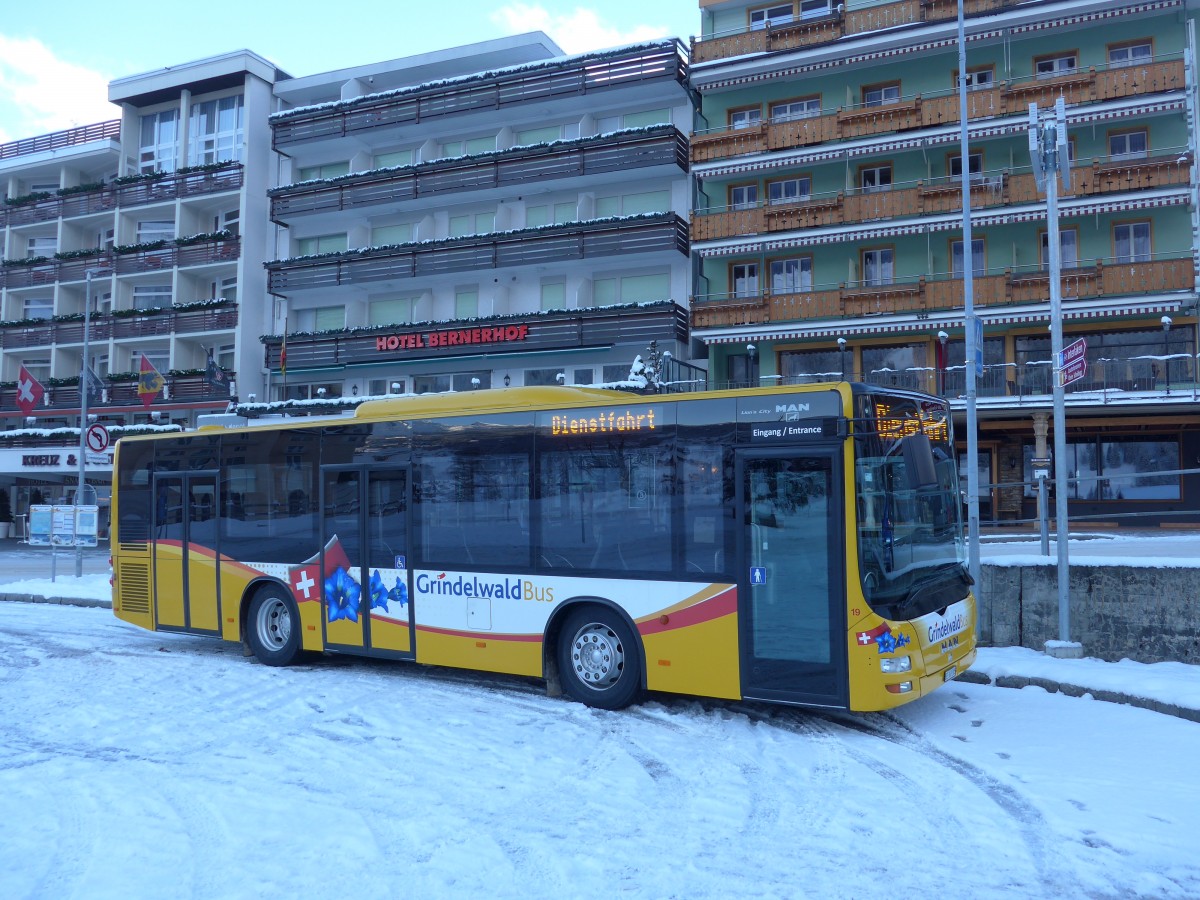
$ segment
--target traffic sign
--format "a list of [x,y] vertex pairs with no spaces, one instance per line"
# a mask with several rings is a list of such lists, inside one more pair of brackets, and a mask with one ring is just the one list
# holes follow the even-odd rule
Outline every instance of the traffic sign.
[[108,449],[110,441],[110,436],[106,426],[99,424],[92,424],[87,429],[85,439],[86,445],[86,449],[94,453],[100,453]]
[[1058,374],[1060,386],[1065,386],[1078,380],[1086,374],[1087,368],[1087,362],[1085,357],[1079,357],[1059,370]]
[[1085,358],[1087,346],[1085,338],[1080,338],[1075,341],[1063,349],[1058,356],[1057,364],[1059,369],[1065,369],[1073,363]]

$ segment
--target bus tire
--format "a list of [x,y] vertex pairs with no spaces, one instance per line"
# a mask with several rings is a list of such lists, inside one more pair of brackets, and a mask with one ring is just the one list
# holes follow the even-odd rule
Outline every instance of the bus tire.
[[268,588],[259,591],[251,601],[248,611],[246,638],[252,652],[261,663],[271,666],[289,666],[300,657],[301,627],[300,617],[294,601],[279,588]]
[[573,699],[592,707],[613,710],[621,709],[636,701],[641,692],[641,651],[636,636],[615,612],[598,606],[589,606],[570,613],[562,625],[558,645],[558,665],[563,690]]

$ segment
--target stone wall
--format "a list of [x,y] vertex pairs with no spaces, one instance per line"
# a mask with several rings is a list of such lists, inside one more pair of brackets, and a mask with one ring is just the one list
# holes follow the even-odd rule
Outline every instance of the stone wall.
[[[1070,570],[1070,639],[1082,643],[1084,655],[1112,661],[1126,658],[1144,662],[1176,661],[1200,665],[1200,568],[1169,568],[1071,565]],[[1044,565],[982,566],[979,595],[982,599],[982,643],[992,646],[1021,646],[1042,651],[1045,640],[1058,640],[1057,566],[1051,561]]]

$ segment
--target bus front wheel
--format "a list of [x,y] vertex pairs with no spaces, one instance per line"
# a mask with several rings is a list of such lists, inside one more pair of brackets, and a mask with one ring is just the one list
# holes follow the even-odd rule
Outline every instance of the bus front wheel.
[[301,624],[298,612],[293,601],[279,589],[268,589],[259,592],[252,600],[248,612],[247,632],[246,636],[251,650],[259,661],[269,666],[286,666],[292,664],[300,655]]
[[561,630],[558,648],[559,673],[564,691],[575,700],[594,707],[612,710],[624,708],[634,702],[641,692],[640,651],[636,637],[616,614],[598,607],[590,607],[570,613]]

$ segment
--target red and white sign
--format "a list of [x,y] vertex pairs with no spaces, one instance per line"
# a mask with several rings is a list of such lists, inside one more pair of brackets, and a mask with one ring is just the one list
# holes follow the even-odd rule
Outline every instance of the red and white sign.
[[1087,370],[1086,352],[1087,346],[1085,338],[1079,338],[1063,349],[1058,356],[1058,378],[1060,386],[1065,386],[1083,377]]
[[86,449],[93,453],[100,453],[104,451],[108,448],[110,441],[110,436],[106,427],[100,424],[93,424],[87,428],[85,437]]

